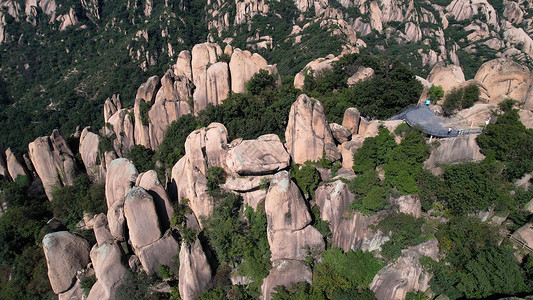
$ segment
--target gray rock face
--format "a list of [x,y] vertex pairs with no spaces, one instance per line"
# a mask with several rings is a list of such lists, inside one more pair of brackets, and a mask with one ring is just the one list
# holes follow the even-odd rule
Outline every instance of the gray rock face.
[[230,170],[240,175],[261,175],[276,172],[287,167],[290,162],[290,157],[277,135],[270,134],[258,137],[256,140],[245,140],[233,148],[228,151],[228,155],[226,159],[227,164]]
[[296,184],[292,182],[287,171],[281,171],[274,176],[271,181],[270,186],[265,202],[265,209],[268,225],[267,230],[267,234],[271,250],[271,261],[283,259],[289,259],[304,260],[306,253],[305,247],[308,246],[312,249],[323,250],[325,246],[322,235],[313,227],[309,225],[311,218],[304,200]]
[[180,295],[183,300],[194,300],[200,294],[207,289],[207,286],[211,278],[211,270],[206,257],[199,240],[197,238],[194,245],[190,246],[185,243],[182,244],[179,256],[180,261],[179,274],[179,289]]
[[73,181],[77,174],[75,167],[75,162],[74,155],[64,139],[58,131],[55,129],[50,137],[39,137],[33,142],[29,144],[29,155],[37,173],[41,180],[47,196],[49,200],[52,200],[52,192],[54,187],[61,187],[67,185],[72,185]]
[[440,164],[451,164],[470,161],[479,161],[485,158],[479,151],[479,147],[476,142],[476,135],[465,136],[443,139],[440,140],[440,145],[436,150],[432,151],[429,158],[424,163],[424,167],[431,170],[434,173],[440,173],[438,166]]
[[43,248],[46,259],[48,270],[48,275],[53,291],[57,294],[66,292],[74,285],[76,277],[78,271],[83,269],[89,263],[89,244],[85,239],[66,231],[61,231],[48,234],[42,239]]
[[125,197],[128,192],[135,183],[138,175],[136,168],[128,159],[120,158],[112,161],[107,170],[105,189],[106,199],[108,210],[107,216],[111,233],[118,241],[123,241],[125,237],[125,231],[124,205]]
[[160,265],[164,265],[169,266],[172,262],[173,258],[177,256],[179,252],[179,245],[169,229],[162,238],[148,245],[143,247],[138,250],[138,256],[141,263],[144,269],[148,275],[152,275],[157,273]]
[[161,231],[153,199],[145,190],[140,187],[134,187],[128,192],[124,205],[124,210],[129,232],[131,242],[134,249],[139,249],[158,240],[161,236]]
[[157,172],[153,170],[149,170],[149,171],[139,174],[136,181],[136,185],[143,188],[153,199],[160,224],[163,230],[168,229],[170,225],[169,221],[172,217],[174,212],[173,208],[165,189],[161,184],[157,176]]
[[265,278],[261,287],[262,293],[261,299],[268,300],[272,299],[271,295],[275,287],[280,286],[290,287],[292,284],[304,281],[311,283],[312,281],[312,273],[310,268],[298,261],[290,260],[283,260],[275,263],[268,276]]
[[438,261],[438,242],[435,238],[426,242],[402,251],[402,255],[398,258],[396,262],[387,266],[378,272],[370,286],[370,290],[374,291],[375,295],[378,300],[393,299],[404,299],[408,291],[425,291],[428,287],[430,276],[424,273],[419,261],[422,256],[427,256]]
[[294,162],[298,164],[302,164],[307,161],[315,161],[323,157],[323,153],[326,152],[326,158],[333,160],[341,158],[336,147],[329,127],[326,121],[325,116],[324,109],[320,101],[310,98],[307,95],[301,94],[291,107],[288,124],[285,132],[286,144],[287,149]]

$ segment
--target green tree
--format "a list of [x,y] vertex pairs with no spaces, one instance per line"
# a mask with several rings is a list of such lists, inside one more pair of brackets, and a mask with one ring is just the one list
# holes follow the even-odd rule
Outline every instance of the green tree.
[[378,166],[388,162],[392,151],[397,145],[392,134],[384,127],[379,127],[378,136],[365,139],[363,145],[354,155],[354,164],[353,168],[356,173],[362,173],[366,171],[375,169]]
[[434,103],[435,103],[441,99],[444,95],[444,91],[442,87],[443,86],[438,86],[432,85],[428,91],[429,97],[430,100]]
[[267,70],[261,69],[258,73],[254,74],[250,80],[246,84],[246,88],[247,92],[253,95],[257,95],[261,94],[261,92],[267,88],[276,88],[276,82],[274,76],[270,74]]

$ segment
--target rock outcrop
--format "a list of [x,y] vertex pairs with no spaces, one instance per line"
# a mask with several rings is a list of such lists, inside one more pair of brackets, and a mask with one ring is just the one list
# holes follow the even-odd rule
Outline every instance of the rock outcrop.
[[450,65],[446,66],[443,64],[436,64],[432,69],[427,78],[428,81],[433,85],[438,86],[442,86],[443,90],[446,92],[450,91],[453,88],[458,86],[466,80],[461,67],[456,65]]
[[296,74],[294,81],[294,87],[301,90],[304,86],[306,73],[311,75],[317,76],[326,70],[329,70],[333,68],[332,63],[339,60],[339,57],[335,57],[335,56],[331,54],[323,58],[319,58],[314,60],[310,62],[305,66],[303,70]]
[[418,260],[424,255],[438,261],[438,242],[435,238],[426,242],[402,251],[402,254],[395,263],[380,270],[371,283],[370,288],[375,294],[377,300],[401,299],[405,299],[407,292],[414,291],[425,291],[428,287],[428,283],[432,276],[424,272]]
[[278,171],[287,168],[290,162],[290,157],[277,135],[271,134],[259,136],[256,140],[247,140],[243,141],[229,150],[226,160],[227,165],[231,171],[241,175],[260,175],[277,172]]
[[399,197],[392,200],[392,203],[397,206],[399,212],[406,214],[410,214],[417,218],[420,217],[421,213],[421,203],[419,198],[417,194],[413,195],[403,195]]
[[91,250],[90,255],[97,280],[91,289],[89,294],[86,300],[111,300],[116,299],[116,290],[121,284],[127,273],[127,267],[124,255],[121,248],[117,243],[108,241],[101,244],[95,244]]
[[325,152],[325,157],[333,161],[340,159],[340,155],[336,147],[329,127],[325,118],[324,108],[318,100],[311,98],[304,94],[301,94],[291,107],[287,128],[285,132],[286,144],[287,149],[292,158],[294,163],[301,164],[307,161],[315,161],[321,159]]
[[256,53],[253,54],[246,50],[237,49],[234,50],[229,64],[231,76],[231,90],[235,93],[243,93],[246,91],[245,86],[246,82],[250,80],[254,74],[259,72],[262,69],[268,70],[270,74],[277,74],[277,70],[275,66],[269,66],[267,62],[263,57]]
[[89,244],[85,239],[66,231],[61,231],[48,234],[42,239],[43,248],[46,259],[48,270],[48,276],[54,293],[59,294],[67,291],[75,284],[77,272],[85,268],[89,261]]
[[185,243],[182,244],[179,256],[180,261],[179,274],[179,290],[181,298],[185,300],[193,300],[206,289],[211,278],[211,270],[205,254],[202,248],[200,241],[197,238],[194,245],[188,245]]
[[479,161],[485,158],[481,153],[479,147],[476,142],[476,135],[469,135],[467,136],[463,136],[444,139],[439,140],[440,145],[436,150],[432,151],[429,158],[424,163],[424,167],[432,171],[433,173],[438,174],[443,171],[438,166],[442,164],[451,164],[470,161]]
[[29,156],[37,174],[41,180],[47,196],[49,200],[52,200],[52,194],[54,187],[60,187],[73,184],[73,181],[77,174],[75,167],[75,159],[71,150],[65,140],[57,130],[53,130],[51,137],[39,137],[29,144]]
[[189,206],[198,220],[202,216],[206,217],[211,214],[214,206],[213,198],[207,194],[207,168],[216,166],[227,169],[226,163],[227,147],[227,131],[223,124],[217,123],[212,123],[207,127],[193,131],[187,138],[185,144],[185,150],[186,154],[176,163],[172,170],[172,181],[170,189],[173,196],[179,201],[184,198],[189,199]]
[[134,186],[138,173],[134,165],[128,159],[120,158],[112,161],[107,170],[105,189],[106,201],[108,209],[107,216],[111,233],[116,240],[123,241],[125,238],[125,228],[124,205],[125,198],[130,189]]
[[361,118],[361,117],[360,113],[357,108],[348,108],[345,112],[343,118],[342,126],[343,126],[349,130],[352,134],[357,134],[359,130],[359,125]]
[[154,102],[155,97],[160,85],[159,77],[155,76],[152,76],[138,88],[135,101],[134,108],[134,139],[136,145],[142,145],[147,148],[150,148],[149,128],[148,111],[151,106]]
[[157,273],[161,265],[168,266],[173,263],[173,258],[174,260],[180,248],[178,242],[169,229],[161,238],[154,242],[138,249],[137,253],[141,264],[142,264],[143,268],[148,275],[153,275]]
[[497,102],[496,99],[503,99],[499,96],[504,95],[525,104],[527,110],[533,108],[533,93],[531,92],[533,87],[533,78],[530,70],[526,67],[513,61],[505,59],[496,59],[484,63],[478,70],[475,76],[475,79],[481,82],[487,87],[491,102]]
[[135,145],[134,134],[134,129],[136,125],[133,120],[131,116],[130,110],[124,109],[120,109],[110,117],[106,125],[105,129],[105,133],[107,137],[113,139],[113,148],[116,153],[120,156],[122,156],[129,152],[130,148]]
[[271,295],[275,287],[280,286],[284,286],[287,288],[296,283],[305,281],[311,284],[312,280],[312,273],[310,268],[299,261],[289,260],[282,260],[275,263],[275,264],[270,271],[268,276],[264,279],[261,287],[262,295],[261,299],[268,300],[272,299]]
[[325,246],[322,235],[315,228],[310,225],[311,218],[304,200],[297,185],[291,180],[287,171],[281,171],[272,178],[265,202],[265,209],[268,224],[267,233],[271,251],[271,261],[284,259],[303,260],[306,255],[305,247],[308,246],[312,249],[317,250],[323,250]]

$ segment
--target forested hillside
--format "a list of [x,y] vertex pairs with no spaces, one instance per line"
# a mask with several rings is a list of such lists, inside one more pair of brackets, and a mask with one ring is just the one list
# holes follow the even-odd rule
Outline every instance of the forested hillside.
[[[101,1],[0,0],[0,219],[0,299],[124,300],[129,299],[319,299],[473,299],[523,297],[533,294],[533,73],[530,69],[533,52],[533,3],[520,0],[443,0],[373,1],[177,0]],[[438,137],[426,130],[426,122],[446,132]]]

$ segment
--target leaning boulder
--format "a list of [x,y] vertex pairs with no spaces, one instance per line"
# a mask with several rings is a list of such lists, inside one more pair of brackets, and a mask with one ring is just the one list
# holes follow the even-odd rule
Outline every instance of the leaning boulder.
[[45,235],[42,241],[43,247],[48,269],[48,276],[54,293],[59,294],[67,291],[75,284],[77,272],[85,268],[89,261],[89,245],[86,240],[76,235],[66,231],[60,231]]
[[226,162],[231,171],[241,175],[261,175],[276,172],[287,167],[290,162],[290,157],[277,135],[270,134],[258,137],[256,140],[246,140],[229,150]]
[[130,238],[132,245],[135,250],[157,241],[161,236],[161,232],[154,202],[152,197],[141,187],[133,187],[126,196],[124,207],[125,216],[128,226]]
[[169,221],[172,217],[174,212],[172,205],[165,189],[158,179],[157,172],[153,170],[149,170],[149,171],[139,174],[136,181],[136,185],[143,188],[153,199],[162,230],[166,230],[170,227]]
[[237,93],[245,93],[245,84],[251,79],[254,74],[259,72],[262,69],[269,70],[267,61],[263,57],[256,53],[253,54],[246,50],[242,51],[241,49],[235,48],[231,56],[231,59],[229,65],[231,76],[231,88],[232,92]]
[[304,94],[301,94],[291,107],[288,124],[285,133],[287,150],[295,163],[302,164],[307,161],[315,161],[321,159],[325,152],[326,158],[332,160],[336,160],[341,157],[336,147],[329,127],[325,118],[325,114],[323,106],[318,100],[311,98]]

